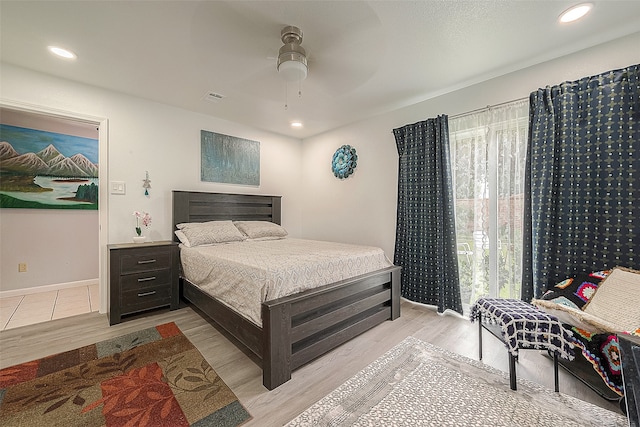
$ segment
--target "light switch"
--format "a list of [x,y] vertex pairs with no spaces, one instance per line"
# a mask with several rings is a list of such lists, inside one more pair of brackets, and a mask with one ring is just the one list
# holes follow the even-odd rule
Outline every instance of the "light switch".
[[122,194],[122,195],[126,194],[126,187],[125,182],[119,181],[111,181],[110,186],[111,189],[110,193],[113,194]]

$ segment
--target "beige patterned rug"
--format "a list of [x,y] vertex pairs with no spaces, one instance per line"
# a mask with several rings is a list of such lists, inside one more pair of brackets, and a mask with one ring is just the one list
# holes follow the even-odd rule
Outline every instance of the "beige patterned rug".
[[436,347],[413,337],[409,337],[290,422],[287,426],[489,426],[628,426],[627,420],[624,416],[560,393],[556,393],[530,381],[518,379],[518,391],[510,391],[508,374],[485,365],[479,362]]

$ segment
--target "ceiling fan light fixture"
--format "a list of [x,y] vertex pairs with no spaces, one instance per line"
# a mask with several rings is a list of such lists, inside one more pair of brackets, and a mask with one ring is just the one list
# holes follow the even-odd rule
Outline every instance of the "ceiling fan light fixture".
[[307,76],[308,69],[307,68],[306,61],[304,62],[299,61],[295,60],[287,60],[278,65],[278,71],[281,76],[288,82],[299,81],[304,80]]
[[300,45],[302,41],[302,32],[298,27],[288,26],[281,31],[281,39],[284,44],[279,51],[277,66],[278,73],[287,81],[299,81],[304,80],[307,76],[308,71],[306,53],[305,49]]

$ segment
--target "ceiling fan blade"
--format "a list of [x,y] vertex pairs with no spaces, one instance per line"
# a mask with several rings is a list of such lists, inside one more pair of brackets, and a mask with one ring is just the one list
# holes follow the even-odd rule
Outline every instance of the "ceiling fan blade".
[[350,31],[346,30],[332,43],[310,49],[309,62],[309,80],[313,80],[323,86],[324,90],[335,95],[351,92],[368,81],[377,71],[386,58],[387,46],[381,26],[368,26],[366,30]]

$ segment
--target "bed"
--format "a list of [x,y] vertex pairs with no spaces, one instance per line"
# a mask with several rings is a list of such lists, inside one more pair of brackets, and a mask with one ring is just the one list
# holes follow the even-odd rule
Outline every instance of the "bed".
[[[400,317],[400,267],[391,266],[290,295],[265,301],[261,305],[261,325],[255,323],[204,291],[181,275],[181,297],[202,311],[261,359],[264,386],[271,390],[291,379],[292,371],[383,322]],[[277,224],[281,223],[281,196],[252,195],[179,191],[173,191],[173,226],[176,231],[176,224],[226,220],[243,221],[267,221]]]

